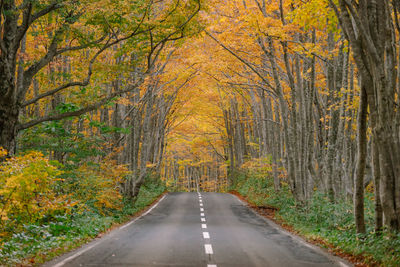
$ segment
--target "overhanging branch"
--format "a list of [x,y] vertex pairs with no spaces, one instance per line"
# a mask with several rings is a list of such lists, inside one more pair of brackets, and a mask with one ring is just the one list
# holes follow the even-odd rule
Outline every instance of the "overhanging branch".
[[227,51],[231,54],[248,67],[268,86],[266,87],[272,88],[270,89],[275,90],[275,88],[271,85],[269,81],[264,78],[263,75],[259,74],[261,73],[255,69],[251,64],[241,57],[240,56],[225,45],[210,33],[207,31],[204,32],[210,37],[218,44]]
[[122,90],[115,92],[93,104],[89,105],[78,110],[59,114],[45,116],[37,119],[35,119],[25,123],[21,123],[17,125],[16,129],[19,131],[32,127],[43,122],[59,120],[70,117],[76,117],[97,109],[104,105],[112,99],[123,94],[131,91],[139,85],[143,80],[142,78],[138,83],[134,85],[129,87],[128,89]]

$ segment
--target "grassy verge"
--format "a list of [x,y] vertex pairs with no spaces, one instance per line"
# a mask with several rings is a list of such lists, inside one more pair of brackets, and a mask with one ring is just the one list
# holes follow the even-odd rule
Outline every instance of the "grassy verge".
[[0,240],[0,265],[12,266],[15,265],[24,266],[37,265],[79,246],[93,239],[114,226],[125,222],[131,219],[133,215],[138,214],[157,199],[165,190],[165,185],[149,180],[141,188],[137,201],[133,204],[130,202],[126,202],[121,210],[115,210],[107,214],[102,214],[94,209],[89,209],[79,214],[57,216],[56,220],[45,224],[38,225],[36,224],[24,225],[24,230],[14,234],[5,240]]
[[274,191],[271,179],[260,179],[239,175],[236,184],[232,189],[236,191],[248,201],[261,211],[265,210],[274,211],[263,214],[273,219],[287,229],[296,232],[312,242],[327,248],[332,252],[344,257],[351,261],[357,266],[400,266],[400,233],[396,234],[384,232],[380,235],[374,235],[373,230],[374,216],[373,201],[371,196],[367,196],[365,200],[366,208],[365,216],[366,214],[367,234],[363,235],[356,234],[354,224],[352,203],[345,200],[339,200],[333,204],[328,201],[327,197],[317,191],[305,207],[298,207],[290,193],[288,188],[284,186],[278,194]]

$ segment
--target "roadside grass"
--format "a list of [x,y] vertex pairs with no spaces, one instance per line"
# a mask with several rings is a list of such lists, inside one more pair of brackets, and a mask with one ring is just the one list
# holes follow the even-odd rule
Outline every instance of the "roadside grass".
[[296,205],[294,200],[287,185],[284,185],[280,192],[276,193],[273,188],[273,182],[271,178],[263,179],[251,177],[244,174],[239,174],[235,185],[231,188],[236,191],[250,202],[256,206],[268,206],[277,207],[274,218],[280,223],[288,226],[309,240],[328,248],[339,255],[348,254],[347,258],[353,261],[354,265],[365,266],[365,264],[373,266],[400,266],[400,233],[391,233],[387,231],[383,231],[379,236],[374,233],[374,205],[372,195],[367,194],[365,201],[365,217],[367,228],[367,234],[356,234],[353,213],[353,207],[351,202],[344,199],[338,199],[335,204],[330,203],[327,197],[321,193],[315,192],[311,200],[303,207]]
[[137,201],[133,204],[125,199],[121,210],[113,210],[105,214],[98,211],[95,206],[87,203],[85,211],[77,214],[65,215],[56,216],[54,220],[41,224],[32,224],[24,225],[22,230],[14,233],[9,237],[0,239],[0,266],[26,266],[37,265],[49,260],[70,250],[76,248],[89,241],[116,225],[128,221],[135,214],[141,211],[159,197],[165,190],[165,186],[161,183],[149,178],[141,188]]

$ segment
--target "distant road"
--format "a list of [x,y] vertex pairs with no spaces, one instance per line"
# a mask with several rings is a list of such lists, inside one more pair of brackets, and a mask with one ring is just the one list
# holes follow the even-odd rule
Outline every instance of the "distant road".
[[190,266],[227,267],[236,266],[244,267],[248,266],[277,267],[288,266],[292,267],[301,266],[347,266],[346,264],[297,238],[280,230],[273,224],[257,215],[234,196],[229,194],[215,193],[170,193],[163,199],[144,216],[81,248],[44,265],[45,266],[153,266]]

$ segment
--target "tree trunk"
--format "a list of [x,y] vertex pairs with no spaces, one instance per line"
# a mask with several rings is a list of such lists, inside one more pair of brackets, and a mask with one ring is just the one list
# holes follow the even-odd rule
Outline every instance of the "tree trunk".
[[365,233],[364,208],[364,176],[366,163],[367,145],[367,109],[368,105],[367,102],[367,98],[364,86],[364,81],[362,81],[360,100],[359,106],[358,123],[358,153],[357,168],[355,180],[354,191],[354,211],[355,221],[357,233]]
[[18,118],[19,114],[19,110],[16,106],[11,103],[7,101],[1,101],[0,104],[0,146],[7,150],[9,155],[15,154],[16,150],[16,141]]
[[378,142],[373,137],[372,144],[372,152],[373,170],[374,182],[375,204],[375,231],[379,233],[382,229],[383,223],[383,214],[381,201],[380,188],[380,174],[379,155],[378,146],[376,142]]

